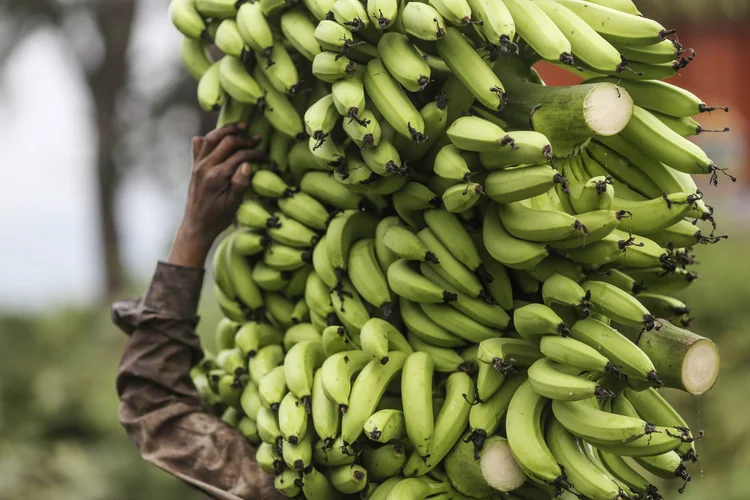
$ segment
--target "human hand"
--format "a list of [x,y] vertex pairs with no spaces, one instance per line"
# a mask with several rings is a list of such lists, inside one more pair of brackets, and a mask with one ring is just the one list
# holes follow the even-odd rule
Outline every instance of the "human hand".
[[231,223],[249,185],[252,171],[251,162],[263,162],[266,156],[260,151],[253,149],[261,141],[259,136],[246,138],[241,135],[247,127],[245,123],[236,123],[212,131],[204,137],[197,137],[192,139],[193,166],[185,212],[167,262],[187,267],[202,268],[209,251],[216,237]]

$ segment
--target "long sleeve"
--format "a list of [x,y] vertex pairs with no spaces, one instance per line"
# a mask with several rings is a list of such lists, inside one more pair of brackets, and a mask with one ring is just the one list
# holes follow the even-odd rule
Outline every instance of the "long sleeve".
[[273,487],[271,478],[260,469],[255,460],[255,449],[237,430],[228,426],[204,408],[189,376],[189,371],[202,357],[199,339],[194,331],[198,321],[196,314],[204,271],[160,263],[146,294],[142,298],[116,303],[113,307],[113,320],[129,337],[119,368],[117,379],[117,390],[120,398],[119,417],[121,423],[145,460],[170,473],[212,498],[232,500],[263,500],[283,498]]

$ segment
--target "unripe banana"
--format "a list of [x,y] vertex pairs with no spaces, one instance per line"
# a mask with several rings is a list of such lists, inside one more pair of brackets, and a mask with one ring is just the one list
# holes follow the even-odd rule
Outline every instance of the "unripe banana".
[[294,346],[299,343],[309,341],[316,343],[322,343],[322,336],[311,323],[300,323],[288,327],[283,337],[283,343],[284,349],[288,352]]
[[276,445],[274,444],[263,442],[258,447],[256,453],[256,460],[260,468],[269,475],[273,475],[280,474],[284,466],[283,460],[276,450]]
[[[409,172],[404,162],[402,162],[397,148],[388,140],[382,137],[382,129],[381,132],[381,138],[378,145],[373,147],[368,147],[359,151],[366,166],[376,174],[385,177],[393,175],[400,176],[404,176]],[[402,182],[406,182],[405,178]]]
[[481,197],[484,193],[481,185],[476,183],[462,183],[451,187],[444,192],[442,198],[445,207],[449,212],[458,213],[464,212],[470,209],[480,201]]
[[362,196],[347,189],[335,180],[332,175],[322,172],[307,172],[300,182],[300,189],[304,192],[324,203],[339,209],[357,209],[362,201]]
[[400,440],[406,436],[406,429],[403,412],[396,410],[382,410],[375,413],[368,418],[363,427],[366,436],[371,440],[380,443],[388,443]]
[[184,66],[190,75],[198,82],[214,62],[208,50],[208,44],[205,40],[199,39],[195,39],[185,36],[182,40],[180,48],[181,58]]
[[363,490],[367,485],[367,473],[366,469],[359,465],[343,465],[331,469],[330,476],[331,485],[338,491],[344,494],[348,495],[357,493]]
[[514,457],[527,475],[535,481],[560,487],[567,485],[567,478],[549,449],[545,441],[543,431],[543,415],[548,407],[549,400],[534,392],[529,382],[527,381],[521,384],[513,396],[507,411],[506,422],[506,430],[510,447]]
[[445,36],[445,21],[443,17],[434,6],[423,3],[415,2],[408,2],[401,13],[401,23],[406,34],[421,40],[430,41],[435,41]]
[[277,132],[282,133],[290,137],[295,138],[304,136],[304,128],[301,117],[294,106],[285,95],[277,90],[270,82],[263,73],[259,66],[256,66],[253,72],[253,76],[265,93],[265,104],[263,112],[264,116],[271,124]]
[[471,8],[466,0],[430,0],[428,4],[433,7],[450,23],[457,26],[466,26],[471,20]]
[[558,183],[562,184],[563,190],[567,189],[567,179],[556,170],[548,165],[534,165],[523,167],[511,168],[491,173],[485,180],[483,184],[486,195],[498,203],[507,203],[524,200],[547,192]]
[[302,84],[296,67],[284,45],[280,43],[275,43],[270,51],[256,52],[256,68],[260,69],[277,92],[289,95],[294,95],[298,93]]
[[431,72],[430,68],[406,36],[400,33],[390,32],[383,35],[378,43],[378,51],[383,63],[394,78],[407,90],[411,92],[417,92],[423,90],[430,81]]
[[247,45],[254,51],[259,53],[268,52],[274,44],[273,35],[270,27],[262,10],[260,2],[246,2],[239,6],[236,17],[237,26],[242,37]]
[[401,387],[403,406],[403,413],[405,421],[407,436],[419,455],[424,456],[428,454],[431,441],[433,437],[434,423],[432,417],[432,384],[435,367],[434,362],[428,353],[422,352],[415,352],[408,357],[404,365],[401,380]]
[[659,384],[659,378],[652,362],[644,352],[614,328],[592,318],[587,318],[576,323],[571,330],[573,338],[582,342],[598,350],[612,362],[621,372],[630,377]]
[[434,167],[434,173],[445,179],[467,182],[471,180],[471,172],[467,163],[461,154],[461,151],[452,143],[441,148],[435,158]]
[[381,129],[378,121],[372,111],[365,109],[358,112],[358,119],[351,118],[343,120],[343,130],[348,136],[359,148],[366,149],[378,145],[381,138]]
[[229,0],[194,0],[195,7],[202,16],[206,18],[227,18],[235,16],[237,12],[236,2]]
[[281,401],[278,410],[278,422],[280,431],[284,439],[293,444],[297,444],[305,435],[308,431],[308,415],[305,404],[295,397],[293,393],[288,392]]
[[334,129],[340,117],[335,108],[332,94],[328,94],[310,106],[305,113],[304,118],[306,132],[311,137],[321,142],[325,141],[327,137]]
[[333,4],[331,11],[333,12],[334,18],[339,24],[348,28],[353,32],[365,29],[369,25],[370,21],[368,14],[362,3],[357,0],[336,0]]
[[284,496],[290,498],[296,498],[301,492],[302,481],[300,478],[300,472],[292,469],[287,468],[274,478],[274,486],[279,493]]
[[312,441],[313,437],[311,432],[307,432],[302,439],[295,444],[292,444],[287,441],[282,441],[282,456],[284,461],[289,468],[300,471],[310,466],[312,459]]
[[322,80],[328,83],[334,83],[339,80],[352,77],[356,70],[357,64],[345,56],[341,56],[331,52],[323,51],[315,56],[312,67],[313,75]]
[[367,11],[371,21],[376,28],[382,31],[387,29],[395,22],[398,15],[399,8],[399,4],[397,0],[367,0]]
[[177,29],[186,37],[196,40],[200,40],[206,30],[206,26],[205,22],[196,8],[196,0],[172,0],[169,5],[169,15],[172,22]]
[[446,387],[446,396],[444,404],[435,420],[434,436],[431,442],[428,456],[423,458],[417,452],[413,452],[404,468],[403,474],[408,477],[422,475],[434,469],[443,459],[460,438],[468,423],[471,405],[469,399],[474,393],[474,383],[467,373],[458,372],[450,375],[447,380]]
[[300,54],[302,54],[307,60],[312,62],[315,56],[322,51],[314,35],[316,25],[311,21],[305,9],[301,7],[296,7],[286,11],[281,15],[280,24],[281,29],[284,36]]
[[387,122],[400,134],[416,143],[420,143],[426,140],[424,133],[424,121],[399,84],[388,72],[382,61],[378,59],[374,59],[368,63],[364,76],[364,85],[368,96]]
[[220,60],[210,66],[205,72],[199,81],[197,91],[198,101],[202,109],[206,111],[215,112],[220,110],[226,99],[226,95],[220,83]]
[[406,451],[403,445],[398,443],[378,447],[374,449],[368,448],[363,451],[362,459],[362,463],[368,473],[368,479],[371,481],[384,481],[395,476],[399,473],[405,462],[407,457]]
[[439,347],[423,340],[410,331],[407,336],[409,342],[413,349],[418,352],[423,352],[429,355],[435,364],[435,371],[442,373],[452,373],[458,371],[468,371],[471,362],[466,362],[462,356],[452,349],[444,347]]
[[483,118],[475,116],[463,116],[455,121],[446,131],[447,136],[449,137],[452,143],[460,149],[467,151],[484,152],[497,152],[504,148],[513,148],[513,142],[509,135],[501,128],[497,125]]
[[253,110],[251,106],[228,97],[225,101],[220,111],[217,121],[216,127],[220,128],[230,124],[241,123],[247,123],[251,117]]
[[388,353],[389,362],[384,365],[378,360],[370,361],[356,378],[349,396],[349,406],[342,420],[342,427],[341,438],[347,445],[351,445],[361,434],[365,422],[374,411],[387,386],[394,377],[400,372],[408,355],[398,351],[392,351]]
[[264,302],[259,289],[252,277],[252,270],[246,257],[235,250],[233,241],[237,234],[232,234],[225,253],[226,267],[230,274],[230,278],[237,297],[242,304],[252,310],[262,307]]
[[587,497],[598,498],[616,498],[621,496],[622,491],[616,482],[605,472],[587,458],[575,436],[568,432],[564,426],[553,418],[547,427],[547,441],[553,455],[559,464],[564,468],[576,490]]
[[365,300],[381,310],[383,317],[387,319],[391,311],[391,295],[385,275],[381,270],[376,257],[374,240],[370,238],[357,241],[353,244],[350,251],[348,269],[351,282]]
[[511,14],[506,5],[502,2],[494,2],[483,0],[470,0],[469,2],[472,12],[472,17],[476,20],[481,21],[481,27],[485,37],[491,44],[500,47],[501,52],[510,52],[518,50],[513,42],[516,32],[515,24]]
[[246,46],[237,26],[237,22],[233,19],[225,19],[219,24],[214,41],[217,47],[228,56],[240,58],[246,50]]

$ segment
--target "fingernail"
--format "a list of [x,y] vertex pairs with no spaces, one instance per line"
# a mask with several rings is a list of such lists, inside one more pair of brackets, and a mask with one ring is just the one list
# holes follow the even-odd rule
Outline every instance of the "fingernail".
[[243,163],[240,168],[243,175],[248,176],[251,174],[252,168],[250,164],[248,163]]
[[259,134],[254,134],[251,138],[254,140],[261,140],[262,136]]
[[237,126],[239,129],[243,129],[247,128],[247,124],[244,122],[239,122],[238,121]]

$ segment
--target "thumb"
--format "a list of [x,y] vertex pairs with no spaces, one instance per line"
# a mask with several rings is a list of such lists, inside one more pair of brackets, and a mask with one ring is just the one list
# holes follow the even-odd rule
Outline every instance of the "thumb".
[[234,173],[231,180],[232,187],[235,192],[241,195],[246,191],[250,184],[251,179],[252,167],[250,163],[244,162]]

